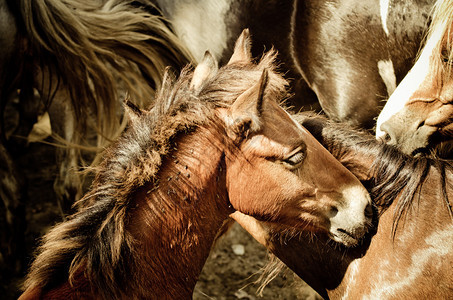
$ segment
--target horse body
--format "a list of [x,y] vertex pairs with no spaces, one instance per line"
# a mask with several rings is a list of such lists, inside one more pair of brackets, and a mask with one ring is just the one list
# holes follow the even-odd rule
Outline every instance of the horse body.
[[386,13],[382,12],[384,2],[368,1],[296,1],[293,18],[295,23],[293,30],[292,47],[294,63],[298,68],[310,87],[314,90],[323,109],[330,118],[365,128],[371,128],[374,124],[373,118],[378,115],[382,105],[382,101],[389,96],[410,68],[421,41],[432,1],[392,1]]
[[[433,184],[421,196],[421,200],[413,209],[401,225],[404,229],[398,231],[394,239],[391,238],[393,218],[395,212],[392,208],[380,218],[377,232],[363,258],[352,261],[340,286],[336,288],[341,292],[332,291],[332,298],[339,298],[344,295],[353,298],[358,296],[382,299],[411,299],[431,297],[442,298],[450,298],[453,294],[453,247],[451,241],[453,237],[453,225],[445,205],[440,201],[433,203],[427,200],[425,194],[433,198],[441,199],[439,180],[439,174],[432,170],[431,178],[426,181],[426,185]],[[368,274],[362,277],[361,274]]]
[[452,101],[453,82],[451,68],[452,55],[451,36],[451,27],[453,23],[453,2],[438,0],[436,4],[433,19],[428,37],[416,63],[392,95],[378,118],[376,136],[385,139],[391,144],[395,145],[407,154],[428,153],[432,150],[438,150],[438,155],[450,158],[451,154],[451,119],[453,114]]
[[275,47],[278,51],[283,70],[287,71],[287,78],[291,78],[295,96],[288,102],[297,109],[319,109],[319,104],[330,118],[371,129],[384,101],[393,91],[412,65],[425,31],[433,1],[396,1],[386,2],[346,0],[332,1],[241,1],[225,0],[210,4],[197,1],[156,1],[173,25],[176,33],[192,52],[199,53],[207,49],[216,49],[215,54],[222,62],[230,56],[234,39],[243,28],[249,28],[255,40],[253,51],[254,56],[261,55],[263,48]]
[[453,221],[451,200],[453,196],[453,189],[449,183],[453,178],[452,165],[447,162],[411,158],[373,139],[370,135],[366,135],[310,118],[301,122],[350,170],[368,186],[374,199],[379,216],[374,223],[374,227],[358,247],[348,248],[333,244],[322,234],[315,237],[303,234],[296,238],[286,237],[283,245],[279,236],[266,235],[267,229],[261,225],[261,231],[255,231],[259,238],[273,253],[325,298],[338,299],[417,299],[431,297],[448,300],[453,294]]
[[143,111],[129,103],[127,109],[130,119],[129,128],[117,142],[106,150],[105,159],[100,165],[91,190],[82,200],[79,212],[49,232],[33,265],[27,281],[27,290],[20,299],[33,299],[37,297],[72,298],[147,298],[190,299],[193,289],[216,236],[229,215],[236,210],[262,221],[280,230],[293,231],[324,231],[335,240],[346,245],[354,245],[366,232],[369,220],[369,196],[358,180],[276,103],[286,96],[286,81],[273,70],[274,54],[268,53],[258,65],[251,63],[249,34],[246,30],[239,39],[229,63],[218,71],[215,61],[208,52],[192,74],[185,70],[172,88],[166,80],[152,110]]

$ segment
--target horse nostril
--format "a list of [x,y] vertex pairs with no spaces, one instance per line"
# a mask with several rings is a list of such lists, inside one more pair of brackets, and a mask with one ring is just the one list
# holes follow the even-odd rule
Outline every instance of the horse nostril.
[[370,218],[374,217],[373,216],[373,208],[371,204],[368,204],[365,209],[365,217]]
[[341,228],[338,228],[337,231],[346,235],[349,237],[356,239],[354,238],[356,238],[353,234],[353,233]]
[[335,217],[336,216],[338,212],[338,208],[334,206],[330,208],[330,211],[331,217]]
[[424,126],[425,125],[425,121],[423,121],[425,120],[421,121],[417,127],[418,130],[419,128]]
[[385,133],[384,134],[381,138],[385,143],[390,144],[396,142],[394,138],[393,136],[392,138],[391,130],[390,130],[391,128],[387,121],[382,124],[381,123],[380,130]]

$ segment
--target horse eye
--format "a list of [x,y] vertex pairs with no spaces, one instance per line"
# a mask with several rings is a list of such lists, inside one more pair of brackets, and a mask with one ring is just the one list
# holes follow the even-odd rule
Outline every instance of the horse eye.
[[305,156],[305,151],[303,150],[301,150],[293,154],[287,158],[283,160],[286,163],[292,167],[294,167],[298,165],[304,160]]
[[450,59],[450,54],[447,50],[443,50],[441,53],[441,59],[444,64],[451,64],[449,65],[453,64],[453,63]]

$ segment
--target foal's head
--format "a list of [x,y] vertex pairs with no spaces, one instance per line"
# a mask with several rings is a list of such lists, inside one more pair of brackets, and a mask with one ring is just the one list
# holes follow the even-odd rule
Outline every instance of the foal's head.
[[[252,61],[248,29],[238,38],[233,55],[227,65],[218,70],[216,60],[207,52],[192,74],[185,71],[178,81],[164,89],[158,100],[164,99],[162,107],[171,106],[180,107],[175,113],[186,110],[197,103],[206,109],[190,114],[190,120],[207,111],[208,118],[196,125],[194,135],[178,142],[178,149],[197,136],[208,135],[195,147],[203,150],[195,150],[188,159],[193,160],[194,156],[203,161],[197,169],[203,178],[211,178],[210,171],[225,179],[225,194],[219,183],[211,184],[212,188],[222,189],[216,192],[220,196],[224,195],[232,209],[266,222],[278,230],[300,231],[304,230],[329,232],[333,239],[348,245],[354,244],[366,232],[371,208],[369,195],[360,182],[325,149],[321,146],[311,134],[291,118],[279,104],[287,95],[287,82],[274,69],[275,52],[270,51],[257,64]],[[208,166],[218,164],[217,170]],[[163,162],[162,170],[166,170]]]
[[[251,86],[235,100],[231,106],[217,110],[219,117],[224,120],[228,140],[234,145],[226,156],[226,177],[229,200],[234,209],[270,224],[298,230],[328,231],[333,239],[348,245],[354,244],[365,233],[369,219],[367,215],[370,209],[370,199],[366,190],[352,174],[345,168],[304,129],[289,116],[278,104],[286,95],[285,82],[273,69],[272,60],[274,54],[267,54],[258,65],[251,64],[250,44],[246,30],[236,42],[235,51],[226,68],[236,72],[253,66],[257,75],[254,79],[250,77]],[[210,75],[209,63],[203,62],[195,71],[194,80],[200,70]]]

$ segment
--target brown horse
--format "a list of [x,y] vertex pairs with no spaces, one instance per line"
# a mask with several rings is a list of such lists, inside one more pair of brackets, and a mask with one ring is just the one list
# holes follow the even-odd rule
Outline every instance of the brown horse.
[[435,5],[434,13],[426,43],[416,63],[392,95],[379,116],[377,123],[377,137],[383,138],[393,145],[397,146],[404,152],[409,154],[428,153],[432,150],[436,150],[437,154],[445,158],[452,158],[453,127],[452,123],[453,115],[453,73],[452,69],[453,57],[453,0],[438,0]]
[[370,199],[365,189],[355,177],[276,103],[287,97],[286,81],[274,71],[275,52],[267,53],[258,64],[252,64],[248,31],[243,31],[228,65],[218,70],[216,62],[208,52],[193,74],[185,70],[172,87],[168,77],[151,111],[143,111],[130,104],[127,109],[131,120],[128,130],[105,154],[105,159],[99,167],[90,192],[84,197],[81,210],[48,233],[27,279],[27,289],[20,299],[50,298],[54,299],[73,298],[129,298],[190,299],[199,274],[215,239],[224,222],[232,212],[239,211],[288,232],[301,231],[322,231],[345,245],[354,245],[365,233],[369,224]]
[[453,179],[453,165],[448,162],[423,158],[413,158],[404,154],[389,146],[377,141],[370,135],[346,129],[341,125],[329,123],[324,119],[316,118],[303,118],[302,124],[315,135],[330,152],[368,186],[376,208],[376,218],[373,229],[357,247],[349,248],[330,242],[328,237],[321,233],[315,236],[302,233],[296,237],[276,235],[269,227],[256,222],[251,218],[234,213],[235,218],[289,267],[326,299],[443,299],[451,299],[453,295],[453,213],[452,209],[453,187],[450,183]]

